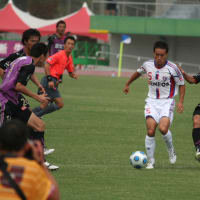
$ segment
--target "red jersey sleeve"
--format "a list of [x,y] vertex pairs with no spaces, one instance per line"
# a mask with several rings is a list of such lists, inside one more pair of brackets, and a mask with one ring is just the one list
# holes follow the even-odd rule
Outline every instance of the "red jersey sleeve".
[[70,56],[69,59],[69,61],[67,65],[66,66],[67,71],[70,72],[74,72],[74,66],[72,56]]

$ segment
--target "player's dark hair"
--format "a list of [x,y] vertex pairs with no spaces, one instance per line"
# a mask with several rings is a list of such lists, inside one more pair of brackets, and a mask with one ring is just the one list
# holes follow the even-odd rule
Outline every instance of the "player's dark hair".
[[154,53],[156,48],[165,49],[167,54],[169,49],[168,46],[168,44],[166,42],[162,41],[158,41],[154,43],[153,52],[154,50]]
[[41,36],[40,32],[36,29],[28,29],[24,31],[22,37],[22,41],[21,39],[22,44],[26,45],[25,44],[25,41],[27,41],[31,38],[30,37],[34,36],[39,37],[39,41],[41,37]]
[[5,122],[0,129],[0,150],[3,150],[11,152],[12,151],[18,151],[22,149],[26,143],[29,136],[29,130],[25,124],[23,122],[16,119]]
[[64,20],[61,20],[56,23],[56,27],[57,27],[61,24],[64,24],[66,28],[66,24]]
[[76,40],[73,36],[67,36],[64,40],[64,45],[68,39],[70,39],[74,41],[75,44]]
[[48,51],[48,48],[46,44],[39,42],[41,43],[37,43],[33,45],[30,52],[30,56],[32,56],[36,58],[40,57],[42,55],[46,56]]

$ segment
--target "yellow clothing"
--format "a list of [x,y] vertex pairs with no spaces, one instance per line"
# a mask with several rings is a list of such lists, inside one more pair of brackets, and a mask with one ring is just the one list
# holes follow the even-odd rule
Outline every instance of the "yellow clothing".
[[[19,185],[27,199],[28,200],[46,200],[51,192],[52,188],[52,184],[45,173],[41,166],[33,160],[29,160],[25,158],[21,157],[8,157],[4,160],[8,163],[8,167],[7,169],[9,173],[10,171],[11,176],[16,182]],[[20,198],[16,192],[14,188],[10,187],[8,181],[2,176],[2,172],[0,169],[0,200],[20,200]]]

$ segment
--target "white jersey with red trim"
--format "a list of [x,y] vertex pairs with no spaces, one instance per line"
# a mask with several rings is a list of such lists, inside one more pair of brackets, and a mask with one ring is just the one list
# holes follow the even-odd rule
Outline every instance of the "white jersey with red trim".
[[144,62],[142,66],[138,69],[137,68],[137,72],[141,74],[145,74],[146,73],[148,77],[149,88],[148,97],[155,99],[162,99],[173,98],[178,92],[178,86],[180,85],[184,85],[184,79],[182,74],[177,66],[173,63],[169,61],[166,62],[165,66],[161,68],[157,68],[154,63],[154,60],[151,60]]

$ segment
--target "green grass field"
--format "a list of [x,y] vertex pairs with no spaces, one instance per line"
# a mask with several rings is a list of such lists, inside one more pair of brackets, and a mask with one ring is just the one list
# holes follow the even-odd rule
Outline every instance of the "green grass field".
[[[131,91],[127,96],[121,93],[127,78],[119,78],[91,76],[82,76],[76,81],[65,76],[63,83],[59,86],[65,105],[63,109],[45,116],[43,118],[46,123],[46,143],[49,148],[56,148],[55,152],[47,157],[48,161],[52,163],[60,166],[60,170],[52,172],[59,184],[61,196],[62,200],[155,200],[199,200],[200,168],[200,164],[194,158],[194,150],[191,133],[192,131],[192,114],[195,107],[199,101],[199,86],[187,84],[185,103],[184,102],[185,110],[183,114],[175,114],[174,120],[171,129],[173,135],[174,143],[177,155],[177,163],[173,166],[169,164],[167,151],[165,145],[159,132],[156,133],[156,168],[152,170],[141,169],[141,170],[134,169],[129,163],[129,157],[132,151],[141,150],[145,151],[144,144],[144,140],[146,133],[144,115],[144,100],[147,94],[147,80],[142,78],[136,81],[131,87]],[[29,100],[32,107],[38,105],[37,101]],[[30,83],[28,87],[33,87]]]

